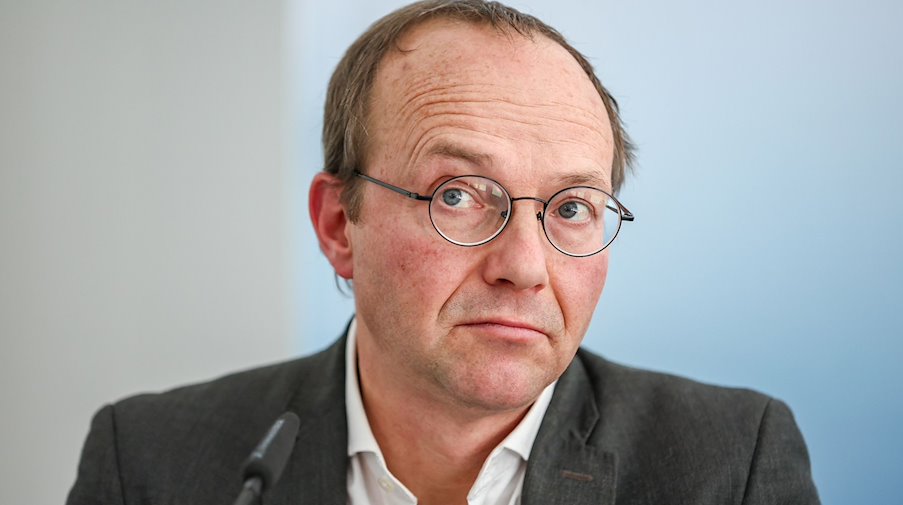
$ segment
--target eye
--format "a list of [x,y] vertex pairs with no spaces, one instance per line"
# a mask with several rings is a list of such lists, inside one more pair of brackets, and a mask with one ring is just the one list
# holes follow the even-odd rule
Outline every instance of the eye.
[[574,200],[565,202],[558,207],[555,213],[566,220],[573,222],[585,222],[593,218],[593,214],[592,209],[586,204]]
[[444,204],[450,207],[459,208],[469,208],[474,207],[476,203],[471,195],[467,192],[459,188],[449,188],[441,191],[441,198]]

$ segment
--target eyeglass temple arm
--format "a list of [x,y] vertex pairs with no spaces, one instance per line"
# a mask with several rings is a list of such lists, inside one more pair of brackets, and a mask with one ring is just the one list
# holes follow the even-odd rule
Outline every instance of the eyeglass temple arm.
[[613,207],[610,205],[606,205],[606,207],[615,212],[620,212],[622,221],[628,221],[632,222],[635,218],[633,213],[627,209],[624,205],[619,202],[615,202],[617,203],[617,208]]
[[413,192],[405,190],[401,188],[379,180],[357,171],[353,172],[356,176],[395,192],[412,199],[424,201],[428,201],[432,200],[432,196],[426,196]]

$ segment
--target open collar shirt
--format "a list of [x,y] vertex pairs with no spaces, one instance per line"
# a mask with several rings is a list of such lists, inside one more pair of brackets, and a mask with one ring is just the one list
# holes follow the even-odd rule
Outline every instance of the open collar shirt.
[[[417,499],[388,469],[385,460],[371,429],[363,405],[357,371],[356,340],[356,321],[352,321],[348,331],[346,355],[345,395],[348,431],[348,454],[349,460],[347,480],[348,505],[417,505]],[[523,483],[530,452],[553,393],[555,382],[543,391],[517,426],[490,454],[484,463],[467,497],[468,505],[520,505]]]

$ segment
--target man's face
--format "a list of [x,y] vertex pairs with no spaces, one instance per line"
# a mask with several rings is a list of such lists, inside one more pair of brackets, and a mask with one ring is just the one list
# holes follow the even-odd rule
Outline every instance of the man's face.
[[[569,365],[584,335],[604,285],[608,259],[607,250],[587,258],[570,258],[551,247],[536,216],[542,205],[532,200],[516,201],[508,227],[493,242],[477,247],[462,247],[447,242],[431,226],[427,203],[411,200],[373,184],[365,184],[360,221],[345,228],[353,253],[353,277],[357,311],[361,371],[423,398],[478,410],[502,411],[526,406]],[[440,183],[458,175],[482,175],[499,181],[513,197],[532,196],[546,199],[565,187],[584,184],[611,191],[612,135],[603,103],[580,66],[562,47],[539,35],[533,41],[516,34],[504,35],[491,28],[441,20],[428,22],[411,30],[379,65],[368,123],[367,174],[421,194],[430,194]]]

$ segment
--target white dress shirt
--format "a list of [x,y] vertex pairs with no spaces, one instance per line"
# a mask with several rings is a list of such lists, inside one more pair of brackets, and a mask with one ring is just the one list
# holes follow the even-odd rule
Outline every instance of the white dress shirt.
[[[357,374],[356,357],[356,321],[352,321],[348,332],[346,352],[346,406],[348,430],[348,455],[350,459],[347,479],[348,505],[417,505],[417,499],[388,469],[383,455],[370,427],[363,405]],[[555,383],[551,383],[541,394],[519,424],[490,454],[484,463],[467,497],[468,505],[519,505],[523,482],[530,451],[552,396]]]

